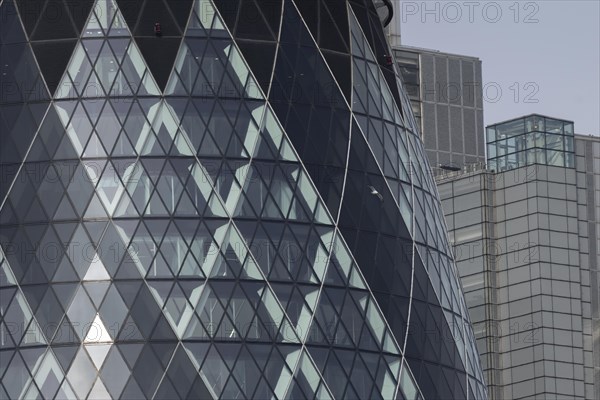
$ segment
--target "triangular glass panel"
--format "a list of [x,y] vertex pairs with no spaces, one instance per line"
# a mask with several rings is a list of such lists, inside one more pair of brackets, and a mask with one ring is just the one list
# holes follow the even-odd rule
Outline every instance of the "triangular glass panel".
[[144,345],[139,343],[122,343],[117,345],[120,354],[122,358],[126,363],[131,370],[136,363],[140,355],[140,354],[144,347]]
[[[87,327],[92,327],[92,323],[97,316],[94,305],[93,305],[83,287],[80,285],[71,304],[66,313],[69,319],[74,326]],[[82,339],[89,333],[76,328],[77,336]]]
[[200,374],[204,377],[206,382],[213,393],[220,397],[226,382],[224,378],[230,375],[230,373],[218,352],[213,345],[208,352],[204,363],[200,369]]
[[112,152],[111,156],[116,157],[134,157],[138,155],[134,147],[131,143],[129,139],[124,130],[122,130],[118,133],[118,137]]
[[54,155],[54,160],[63,160],[74,159],[78,157],[78,155],[75,151],[71,143],[71,142],[67,136],[63,135],[56,149],[56,153]]
[[[181,92],[180,94],[190,93],[194,87],[194,84],[200,70],[198,60],[203,57],[206,44],[205,40],[186,39],[182,45],[175,62],[175,67],[168,84],[166,93],[172,95]],[[201,79],[203,79],[203,75],[200,75]]]
[[[226,29],[224,24],[219,15],[214,9],[211,4],[205,8],[210,13],[214,14],[214,18],[212,20],[212,24],[209,29],[207,25],[205,25],[208,33],[212,37],[226,38],[230,38],[230,36]],[[199,2],[202,7],[207,3],[210,3],[206,0],[200,0]],[[207,23],[210,18],[209,15],[207,19],[203,20],[203,24]],[[202,19],[202,15],[200,14]]]
[[114,13],[114,17],[108,33],[109,36],[129,36],[130,34],[125,20],[113,1],[114,8],[112,9],[116,10]]
[[194,1],[193,10],[190,19],[188,27],[185,33],[185,37],[202,37],[206,36],[206,29],[210,29],[212,25],[212,21],[215,15],[214,8],[209,0]]
[[[18,15],[16,6],[12,0],[6,0],[0,6],[0,12],[3,12],[7,16],[0,30],[0,38],[3,44],[23,43],[27,40]],[[30,34],[32,28],[29,24],[35,24],[35,18],[32,18],[27,25]]]
[[73,399],[78,398],[68,381],[65,379],[60,387],[56,395],[57,400],[58,399]]
[[261,158],[272,159],[274,155],[282,160],[298,162],[298,159],[293,151],[291,146],[288,141],[286,135],[275,118],[269,107],[263,120],[263,125],[260,131],[260,138],[255,148],[254,157]]
[[233,377],[230,377],[226,384],[222,394],[223,398],[240,398],[242,397],[244,392],[241,390],[236,381]]
[[177,338],[171,327],[169,323],[162,314],[159,318],[155,328],[150,338],[153,341],[173,341],[177,339]]
[[165,305],[164,312],[176,333],[179,338],[183,337],[188,324],[194,315],[192,308],[183,292],[179,286],[176,284]]
[[248,250],[245,242],[241,237],[233,225],[230,226],[224,240],[220,245],[221,253],[211,273],[210,277],[225,277],[231,274],[230,278],[255,279],[263,279],[261,274],[255,263],[252,259]]
[[52,340],[52,344],[77,344],[81,342],[77,335],[73,326],[66,316],[60,321],[60,322]]
[[145,339],[141,332],[139,328],[130,315],[125,321],[122,326],[123,326],[117,337],[118,341],[128,341],[143,340]]
[[97,369],[100,370],[108,353],[111,348],[111,344],[87,344],[84,346],[87,351],[92,361]]
[[[33,315],[26,299],[20,291],[16,291],[16,294],[11,303],[10,300],[11,294],[15,294],[15,290],[8,288],[5,293],[1,293],[3,296],[3,304],[10,304],[5,311],[3,316],[5,320],[15,324],[18,326],[28,326],[33,316]],[[13,334],[15,342],[19,342],[23,333],[22,331]]]
[[266,378],[262,378],[258,383],[256,386],[256,391],[255,389],[254,395],[250,396],[253,398],[264,398],[266,399],[277,398],[273,392],[273,391],[267,382]]
[[[9,83],[23,85],[19,90],[5,90],[3,99],[3,103],[21,103],[27,100],[30,93],[43,98],[38,98],[38,100],[43,100],[47,99],[47,92],[42,81],[40,81],[40,75],[30,47],[23,38],[17,43],[13,43],[2,47],[3,52],[0,56],[0,62],[3,67],[3,81],[5,84]],[[9,20],[16,20],[14,32],[23,32],[20,24],[18,15],[14,9],[12,11],[7,7],[3,7],[2,11],[6,17],[2,25],[2,29],[4,32],[4,25],[11,25]],[[5,36],[4,34],[1,39],[4,45]]]
[[67,375],[66,379],[72,383],[78,398],[85,398],[92,387],[93,384],[96,377],[97,372],[93,364],[89,358],[86,351],[81,347],[75,358]]
[[93,259],[83,279],[85,281],[110,280],[110,276],[107,271],[99,256],[96,254]]
[[169,95],[182,96],[187,96],[190,94],[185,87],[183,82],[179,75],[175,73],[173,73],[167,85],[166,89],[165,94]]
[[111,282],[104,282],[85,282],[84,287],[93,303],[95,308],[99,308],[107,292]]
[[87,398],[89,400],[104,400],[110,398],[110,395],[106,388],[101,379],[98,379],[92,388]]
[[108,152],[110,152],[114,146],[121,128],[120,124],[112,108],[108,102],[107,102],[98,120],[96,127],[96,131],[101,140]]
[[82,32],[82,36],[87,37],[93,37],[104,36],[109,29],[116,7],[113,1],[96,1],[92,12]]
[[[151,128],[149,123],[146,117],[153,117],[158,106],[158,102],[148,107],[144,102],[144,109],[140,108],[140,103],[134,101],[129,112],[129,114],[125,121],[125,115],[122,118],[124,130],[130,141],[136,150],[137,153],[140,153],[147,138]],[[127,110],[122,110],[124,114]]]
[[182,278],[188,277],[189,278],[193,277],[196,278],[200,277],[204,278],[204,274],[201,269],[201,263],[199,263],[190,251],[186,256],[181,267],[179,271],[179,277]]
[[24,333],[19,346],[21,347],[32,346],[47,345],[47,340],[46,340],[44,332],[37,321],[36,318],[32,318],[28,326],[24,329]]
[[159,95],[160,92],[153,78],[149,72],[141,54],[134,41],[132,42],[129,47],[126,55],[123,60],[121,67],[126,79],[132,88],[137,88],[137,95]]
[[[102,47],[98,52],[97,58],[94,69],[99,83],[101,84],[104,93],[110,93],[119,67],[119,61],[113,52],[107,40],[105,41]],[[85,91],[90,87],[91,78]]]
[[96,194],[94,194],[90,202],[87,207],[87,209],[85,212],[85,218],[95,219],[98,218],[107,218],[108,216],[100,200]]
[[123,390],[130,374],[124,374],[123,371],[127,371],[128,367],[116,346],[112,346],[105,360],[100,374],[100,378],[103,382],[112,397],[109,398],[118,398]]
[[228,64],[233,73],[232,76],[235,76],[240,83],[240,89],[244,86],[244,92],[241,97],[257,99],[264,99],[257,84],[250,72],[250,71],[240,53],[232,42]]
[[34,383],[30,384],[23,397],[24,398],[36,400],[41,400],[44,398]]
[[[69,200],[68,196],[64,196],[60,204],[55,213],[54,218],[56,220],[73,220],[79,217],[73,208]],[[41,205],[39,210],[41,211]]]
[[31,378],[30,373],[25,364],[19,352],[14,352],[14,355],[10,361],[11,352],[10,349],[7,353],[8,358],[3,362],[8,364],[6,370],[2,383],[7,382],[18,382],[14,385],[5,385],[10,399],[18,398],[24,394],[26,388],[25,386]]
[[[212,337],[215,337],[219,334],[218,329],[224,314],[224,309],[215,290],[213,290],[210,286],[206,286],[201,295],[195,309],[207,333]],[[220,296],[226,298],[231,292],[229,289],[229,292],[220,294]]]
[[186,340],[205,340],[210,339],[210,335],[206,331],[203,326],[198,316],[194,314],[191,319],[187,327],[185,333],[180,338]]
[[8,260],[4,256],[3,250],[0,247],[0,287],[16,285],[17,283],[16,279],[9,265]]
[[[99,1],[95,6],[95,8],[98,7],[98,12],[94,9],[91,14],[82,32],[82,37],[100,37],[104,35],[107,29],[106,22],[107,15],[106,11],[105,2]],[[100,14],[100,18],[98,18],[97,13]],[[100,8],[101,6],[104,10]]]

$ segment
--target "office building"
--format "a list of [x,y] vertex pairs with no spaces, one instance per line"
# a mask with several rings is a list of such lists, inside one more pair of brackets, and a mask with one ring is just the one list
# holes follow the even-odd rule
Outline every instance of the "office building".
[[600,332],[598,321],[598,288],[600,184],[600,140],[593,136],[574,135],[574,123],[536,114],[488,126],[487,131],[489,167],[469,172],[459,171],[438,177],[438,187],[457,261],[490,395],[494,399],[556,398],[585,399],[599,398]]
[[410,100],[412,109],[420,129],[428,158],[435,174],[442,173],[440,166],[458,168],[485,163],[485,140],[483,120],[483,90],[481,62],[478,58],[401,45],[393,48],[394,53]]
[[4,1],[0,1],[0,58],[1,78],[0,130],[2,181],[0,192],[0,398],[13,399],[392,399],[487,398],[481,367],[443,221],[442,210],[417,127],[381,26],[392,14],[389,1],[355,0],[324,1],[306,0],[158,0]]
[[[496,124],[483,131],[483,86],[480,61],[476,58],[405,46],[401,42],[398,21],[389,25],[387,35],[392,44],[413,111],[418,122],[443,204],[450,236],[476,337],[490,397],[494,399],[541,398],[600,398],[600,327],[598,320],[600,304],[597,273],[600,225],[598,221],[600,177],[599,142],[596,136],[574,135],[573,122],[535,115]],[[474,108],[476,114],[474,126],[470,116]]]
[[[481,60],[476,57],[448,53],[437,50],[409,46],[401,41],[400,23],[401,13],[395,12],[386,28],[386,36],[390,44],[416,120],[434,176],[440,174],[449,169],[458,169],[480,167],[485,163],[485,141],[483,117],[483,94],[482,65]],[[389,0],[397,10],[404,10],[399,0]]]

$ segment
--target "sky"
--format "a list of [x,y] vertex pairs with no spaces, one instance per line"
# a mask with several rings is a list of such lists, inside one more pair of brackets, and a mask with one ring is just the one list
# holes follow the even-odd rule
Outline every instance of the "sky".
[[479,57],[482,61],[484,97],[484,123],[487,125],[532,113],[538,113],[575,122],[575,133],[600,135],[600,0],[575,1],[563,0],[521,1],[510,0],[498,1],[413,1],[403,0],[395,6],[396,23],[400,24],[402,44],[453,53]]

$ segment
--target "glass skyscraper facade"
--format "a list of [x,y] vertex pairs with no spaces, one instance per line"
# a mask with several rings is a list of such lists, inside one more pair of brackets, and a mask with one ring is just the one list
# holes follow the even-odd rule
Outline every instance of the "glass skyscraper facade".
[[308,399],[483,399],[487,396],[475,343],[446,232],[442,210],[406,94],[381,27],[392,11],[388,1],[358,0],[84,0],[76,3],[60,0],[0,0],[0,164],[0,399]]

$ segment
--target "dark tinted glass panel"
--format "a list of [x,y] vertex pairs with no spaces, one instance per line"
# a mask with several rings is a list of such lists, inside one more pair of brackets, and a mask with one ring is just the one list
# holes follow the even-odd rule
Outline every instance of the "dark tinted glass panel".
[[261,11],[254,0],[242,0],[235,32],[236,37],[241,38],[264,40],[274,40],[275,38],[274,33],[270,31],[270,29]]
[[67,2],[67,6],[70,12],[71,17],[74,22],[78,32],[80,33],[88,19],[91,10],[94,5],[95,1],[93,0],[80,0],[76,2],[70,1]]
[[240,8],[242,2],[240,1],[219,0],[215,0],[214,2],[228,27],[232,31],[234,31],[236,21],[238,17],[238,12]]
[[331,15],[325,3],[322,3],[320,10],[320,18],[318,42],[320,47],[326,49],[330,49],[338,51],[348,51],[347,45],[347,41],[343,38],[348,36],[347,23],[347,16],[343,15],[339,16],[342,23],[342,30],[345,24],[346,28],[345,35],[342,34],[336,20]]
[[164,90],[173,66],[179,47],[180,39],[170,38],[136,38],[136,42],[160,89]]
[[161,27],[162,36],[178,36],[182,34],[182,32],[180,28],[173,18],[169,8],[168,8],[163,0],[154,0],[152,1],[146,1],[144,6],[140,13],[139,19],[134,31],[134,36],[155,36],[154,28],[156,23],[160,23]]
[[[129,27],[130,31],[134,31],[139,17],[142,1],[134,0],[115,0],[119,9],[121,13],[125,19]],[[153,0],[157,2],[161,0]],[[152,21],[152,26],[154,23]]]
[[33,40],[43,40],[56,39],[73,38],[78,37],[69,13],[63,1],[57,0],[55,1],[48,1],[31,38]]
[[281,19],[281,14],[282,6],[285,0],[255,0],[263,15],[270,27],[272,32],[276,34],[279,30],[280,23]]
[[33,43],[32,47],[42,73],[50,92],[54,93],[69,61],[76,42],[75,40],[65,40],[58,42],[41,42]]
[[346,1],[342,0],[335,0],[333,1],[328,1],[324,2],[324,5],[330,14],[332,19],[335,23],[340,33],[342,38],[347,45],[349,37],[348,14]]
[[351,62],[349,56],[331,52],[323,51],[323,52],[328,64],[332,70],[334,77],[341,88],[347,100],[350,99],[351,89],[352,91],[351,70]]
[[311,31],[313,35],[318,36],[319,20],[319,4],[322,2],[319,0],[298,0],[294,2],[296,3],[304,20]]
[[188,21],[188,20],[194,0],[179,0],[177,1],[167,1],[167,5],[171,10],[173,14],[181,32],[183,32]]
[[27,33],[31,34],[36,25],[38,20],[42,14],[45,6],[46,1],[34,0],[16,0],[16,3],[19,9],[20,16]]
[[276,47],[276,43],[260,42],[254,42],[245,40],[241,40],[237,42],[240,49],[250,68],[256,77],[262,89],[266,92],[268,91],[270,78],[272,73]]
[[0,43],[5,44],[24,42],[26,38],[18,16],[17,11],[13,3],[9,1],[5,1],[0,7],[0,11],[2,14],[2,24],[0,24]]

